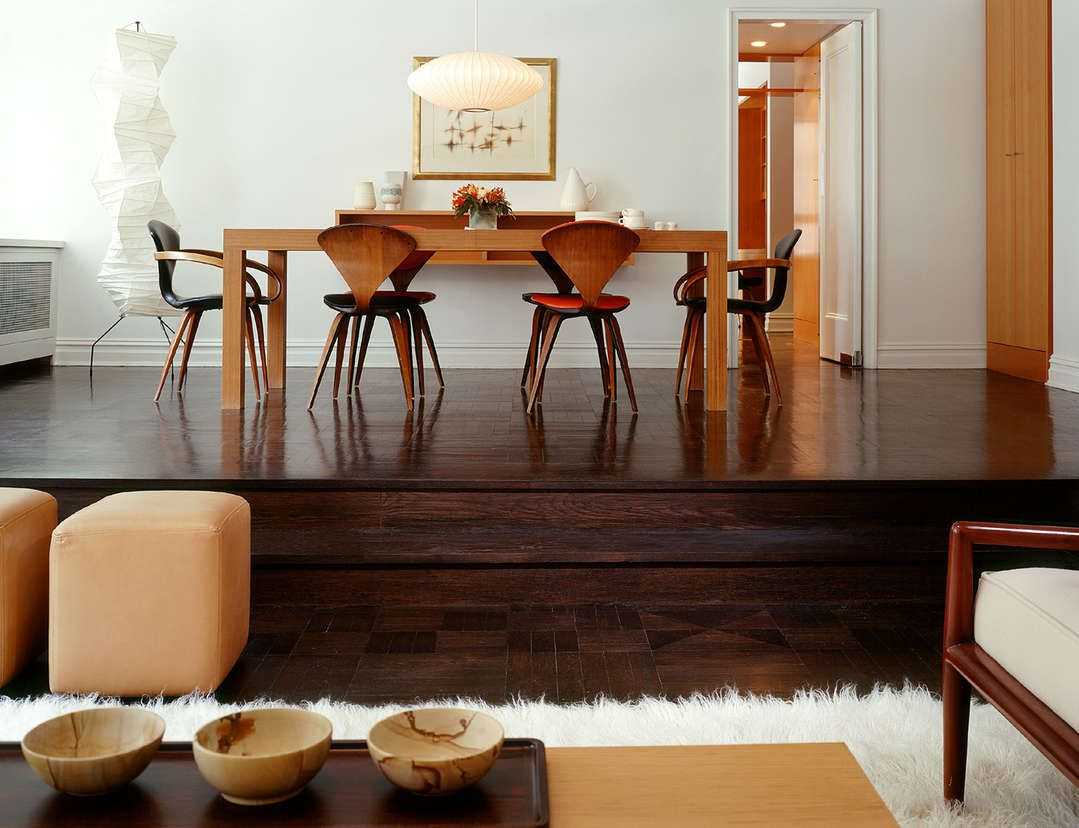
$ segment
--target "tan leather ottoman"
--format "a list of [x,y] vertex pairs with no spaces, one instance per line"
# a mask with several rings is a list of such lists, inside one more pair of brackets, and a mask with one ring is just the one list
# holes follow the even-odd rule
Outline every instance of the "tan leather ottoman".
[[52,692],[96,692],[113,695],[178,695],[197,690],[208,692],[216,688],[236,662],[248,638],[250,603],[250,509],[244,498],[222,493],[179,491],[124,493],[110,496],[64,520],[54,531],[50,559],[49,681]]
[[48,584],[49,540],[57,521],[57,504],[54,498],[44,492],[20,488],[0,488],[0,688],[18,673],[45,645],[48,614]]

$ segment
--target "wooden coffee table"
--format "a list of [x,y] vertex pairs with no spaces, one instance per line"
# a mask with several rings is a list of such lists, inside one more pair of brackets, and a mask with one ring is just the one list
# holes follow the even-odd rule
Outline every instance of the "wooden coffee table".
[[898,825],[846,746],[841,743],[812,744],[589,748],[547,748],[547,759],[551,828],[610,826],[780,825],[893,826]]

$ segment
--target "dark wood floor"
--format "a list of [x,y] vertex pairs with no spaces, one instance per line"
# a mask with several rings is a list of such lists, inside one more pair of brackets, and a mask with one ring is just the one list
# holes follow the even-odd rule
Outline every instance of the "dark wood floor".
[[[311,370],[291,369],[289,392],[237,415],[217,410],[218,372],[195,369],[187,392],[150,403],[156,370],[99,368],[91,389],[85,368],[13,372],[0,379],[0,485],[34,485],[58,495],[62,516],[112,491],[136,488],[219,488],[242,493],[253,506],[254,613],[250,644],[218,695],[224,700],[272,696],[295,700],[328,696],[369,703],[467,695],[497,702],[519,696],[572,702],[596,696],[680,695],[729,687],[787,695],[802,687],[913,681],[936,687],[947,526],[965,518],[1068,523],[1079,513],[1079,396],[982,371],[851,371],[827,364],[775,337],[786,405],[767,405],[755,365],[733,373],[730,412],[707,417],[698,394],[681,406],[672,395],[673,370],[637,370],[640,415],[603,403],[597,370],[552,371],[541,418],[526,418],[514,371],[447,370],[447,389],[407,415],[395,370],[367,370],[359,398],[332,403],[325,391],[310,414],[304,409]],[[45,692],[46,668],[39,662],[1,691],[16,696]]]
[[778,482],[1043,479],[1079,477],[1079,396],[985,371],[854,371],[823,362],[776,336],[777,360],[786,400],[782,407],[765,404],[756,365],[731,373],[730,412],[706,417],[698,392],[683,406],[672,396],[673,370],[639,369],[634,372],[641,412],[634,418],[625,402],[605,408],[597,369],[551,370],[539,418],[526,417],[518,386],[519,372],[511,370],[448,370],[446,392],[428,396],[411,416],[406,413],[396,370],[365,370],[360,397],[333,403],[325,387],[311,413],[304,410],[313,369],[289,369],[287,391],[236,415],[218,411],[218,371],[195,368],[183,396],[166,391],[158,407],[150,402],[158,372],[151,368],[97,368],[91,389],[86,368],[62,368],[0,380],[0,480],[94,479],[243,481],[260,480],[320,481],[330,483],[544,487],[721,486],[748,481]]
[[[901,686],[905,680],[939,689],[940,615],[938,606],[897,601],[767,605],[747,603],[633,607],[613,604],[564,606],[493,605],[474,607],[352,607],[256,606],[252,637],[239,663],[216,694],[221,701],[242,701],[268,697],[297,701],[326,698],[371,704],[467,696],[498,704],[518,697],[570,703],[606,696],[626,700],[649,694],[673,698],[728,688],[787,696],[802,688],[828,688],[851,682],[864,692],[876,682]],[[40,661],[2,690],[10,696],[31,696],[47,690],[46,667]]]

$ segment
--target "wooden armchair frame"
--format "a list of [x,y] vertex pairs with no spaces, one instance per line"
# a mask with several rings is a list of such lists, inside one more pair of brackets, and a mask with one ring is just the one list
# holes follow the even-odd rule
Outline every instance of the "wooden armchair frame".
[[943,791],[946,799],[960,801],[964,798],[969,717],[972,686],[988,700],[1036,747],[1075,784],[1079,784],[1079,734],[974,642],[974,584],[973,550],[975,545],[984,546],[1079,551],[1079,528],[960,522],[952,526],[949,546],[943,645]]

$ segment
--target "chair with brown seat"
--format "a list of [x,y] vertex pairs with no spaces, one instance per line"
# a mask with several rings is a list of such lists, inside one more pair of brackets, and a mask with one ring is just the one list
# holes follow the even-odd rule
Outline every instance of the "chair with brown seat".
[[[148,222],[148,229],[155,245],[159,272],[159,286],[162,297],[168,304],[184,312],[169,348],[154,400],[158,402],[180,343],[184,345],[179,376],[177,380],[177,391],[182,391],[186,382],[188,364],[191,351],[202,316],[206,311],[223,309],[223,298],[220,293],[193,297],[181,297],[175,293],[173,279],[176,261],[188,261],[223,269],[224,263],[223,254],[219,251],[200,249],[181,249],[179,234],[172,226],[157,220]],[[270,267],[250,259],[245,259],[245,282],[251,291],[247,296],[247,311],[244,335],[257,399],[261,399],[261,386],[268,387],[264,328],[261,307],[276,301],[282,291],[280,277]],[[265,294],[248,269],[260,271],[267,274],[269,295]],[[256,356],[256,335],[258,349],[262,364],[262,382],[260,387],[258,360]]]
[[358,361],[362,367],[375,318],[380,316],[388,320],[398,358],[407,408],[413,410],[414,376],[412,362],[412,335],[415,334],[417,351],[421,332],[425,335],[441,383],[441,375],[426,319],[420,306],[434,298],[434,294],[406,290],[380,291],[378,286],[393,276],[405,287],[425,261],[416,256],[416,243],[410,235],[394,227],[358,224],[332,226],[318,235],[318,243],[333,262],[350,288],[350,293],[324,295],[324,303],[337,313],[331,325],[316,374],[308,406],[312,408],[331,353],[336,352],[333,397],[339,393],[345,343],[351,324],[353,329],[348,370],[349,390],[359,381],[356,372],[356,349],[360,322],[365,323]]
[[[533,339],[529,349],[530,357],[525,370],[525,381],[530,386],[526,411],[532,412],[541,395],[546,368],[560,327],[567,318],[582,317],[588,319],[597,342],[605,375],[605,394],[614,398],[616,389],[615,364],[620,362],[633,412],[637,411],[636,399],[622,337],[616,315],[631,304],[628,297],[603,293],[603,289],[626,259],[638,247],[640,239],[637,234],[621,225],[602,221],[575,221],[554,227],[543,234],[542,243],[552,262],[571,282],[577,293],[534,293],[525,295],[526,300],[538,306],[533,318]],[[600,330],[605,331],[606,348],[600,337]]]
[[[802,231],[798,228],[777,242],[774,258],[728,261],[728,272],[739,272],[739,290],[762,283],[760,272],[770,267],[774,272],[771,295],[764,301],[731,298],[727,300],[727,312],[741,314],[750,335],[762,372],[765,395],[774,395],[778,404],[782,405],[782,396],[772,353],[765,328],[765,317],[780,307],[786,294],[791,255]],[[707,276],[707,267],[698,267],[680,277],[674,287],[675,304],[687,308],[681,341],[676,377],[675,394],[679,394],[684,374],[688,394],[691,373],[687,368],[693,364],[707,308],[705,297],[691,295],[691,289]]]

